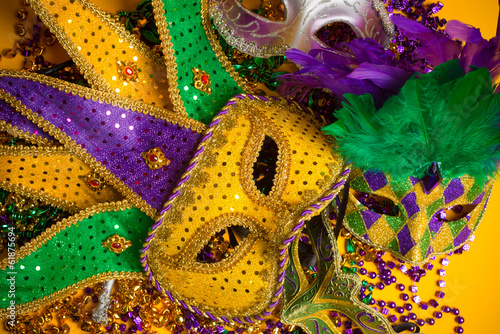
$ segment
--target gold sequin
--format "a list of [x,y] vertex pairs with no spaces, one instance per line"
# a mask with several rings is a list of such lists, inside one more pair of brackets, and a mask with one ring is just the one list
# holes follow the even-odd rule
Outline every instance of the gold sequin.
[[[156,236],[144,246],[150,245],[145,254],[156,281],[177,298],[184,300],[187,304],[216,315],[233,316],[254,316],[264,311],[278,288],[277,277],[281,270],[278,264],[280,259],[279,248],[284,239],[300,231],[291,232],[303,210],[315,202],[320,209],[313,209],[304,218],[316,213],[328,204],[317,200],[330,192],[333,183],[338,182],[341,173],[345,167],[340,159],[332,154],[328,141],[314,122],[295,105],[282,100],[270,101],[248,98],[241,99],[235,98],[227,109],[228,113],[215,119],[220,124],[208,130],[211,136],[206,142],[202,143],[203,153],[195,158],[196,166],[182,178],[190,176],[176,191],[180,191],[180,196],[165,204],[172,207],[161,217],[164,223],[152,233]],[[236,247],[230,256],[215,263],[201,263],[196,261],[196,256],[216,232],[226,227],[236,225],[247,228],[250,232]],[[260,192],[253,181],[252,170],[266,134],[274,140],[279,150],[276,175],[272,189],[267,196]],[[304,202],[300,190],[304,193],[315,192],[316,196]],[[199,183],[195,175],[206,174],[206,182]],[[317,184],[316,179],[324,180],[324,175],[329,176],[329,182]],[[303,174],[307,175],[310,182],[304,183]],[[306,152],[316,157],[306,158]]]

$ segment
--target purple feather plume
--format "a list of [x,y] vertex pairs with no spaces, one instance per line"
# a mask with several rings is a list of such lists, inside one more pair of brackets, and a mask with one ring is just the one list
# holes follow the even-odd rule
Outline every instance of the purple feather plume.
[[497,26],[497,35],[488,41],[483,38],[479,29],[456,20],[449,21],[446,26],[446,34],[438,31],[434,31],[416,22],[401,16],[393,15],[391,19],[398,29],[404,32],[407,38],[419,41],[421,45],[415,49],[416,56],[425,59],[434,67],[442,63],[452,59],[458,59],[463,68],[467,69],[471,66],[478,67],[487,67],[491,74],[493,81],[500,77],[500,14]]
[[376,106],[381,106],[389,97],[397,93],[407,80],[417,69],[415,65],[396,58],[395,54],[371,39],[367,38],[341,43],[334,48],[313,49],[307,54],[298,50],[291,50],[287,52],[288,59],[299,65],[301,69],[293,74],[280,76],[281,84],[278,89],[281,94],[287,96],[297,96],[301,101],[313,88],[326,89],[341,98],[346,92],[358,95],[369,93],[373,96]]

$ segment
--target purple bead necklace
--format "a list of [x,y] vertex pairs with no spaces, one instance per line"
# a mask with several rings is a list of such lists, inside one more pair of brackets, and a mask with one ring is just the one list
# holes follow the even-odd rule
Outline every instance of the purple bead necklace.
[[[436,257],[432,257],[430,262],[422,266],[408,267],[405,262],[398,259],[393,258],[393,261],[384,261],[382,257],[386,252],[381,251],[377,252],[373,262],[377,265],[378,273],[373,271],[369,272],[364,266],[364,261],[362,260],[357,263],[357,271],[361,276],[365,275],[373,280],[377,278],[381,281],[377,283],[369,283],[365,280],[358,296],[360,300],[369,305],[373,305],[373,308],[386,316],[391,323],[396,323],[398,319],[402,322],[414,321],[420,326],[428,325],[433,326],[437,320],[442,318],[444,313],[449,313],[453,315],[458,325],[454,329],[456,333],[464,333],[463,329],[464,317],[460,315],[459,309],[444,305],[438,310],[439,303],[445,296],[444,289],[446,286],[445,278],[446,274],[446,268],[449,264],[449,257],[454,254],[460,254],[470,249],[470,244],[468,243],[462,247],[450,253],[440,261],[440,267],[435,271],[439,277],[437,283],[438,289],[435,294],[435,298],[430,299],[428,302],[424,302],[418,294],[418,284],[421,278],[434,269],[434,264],[431,262],[436,260]],[[374,289],[382,290],[392,285],[401,292],[400,298],[405,304],[398,306],[395,302],[391,301],[377,300],[371,297]],[[425,319],[418,318],[417,314],[412,311],[415,306],[419,306],[421,310],[426,310],[430,307],[436,309],[432,317]],[[414,283],[408,287],[398,281],[396,276],[392,274],[394,270],[397,270],[411,279]],[[358,253],[363,256],[367,254],[363,249]],[[469,243],[475,239],[473,235],[469,239]],[[409,293],[405,292],[408,288]]]

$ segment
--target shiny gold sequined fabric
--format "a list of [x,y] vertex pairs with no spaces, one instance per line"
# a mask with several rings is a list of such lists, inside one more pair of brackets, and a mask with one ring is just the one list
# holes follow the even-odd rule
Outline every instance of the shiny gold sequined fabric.
[[67,210],[83,209],[99,203],[120,201],[125,198],[111,186],[105,186],[101,191],[94,191],[85,176],[95,173],[92,169],[77,157],[64,151],[60,148],[46,148],[0,147],[0,183],[4,189],[20,192],[26,195],[35,197],[45,202]]
[[168,82],[166,76],[166,69],[160,59],[146,46],[107,15],[86,1],[62,0],[32,0],[31,5],[35,11],[56,36],[83,73],[93,88],[105,91],[113,92],[123,97],[134,98],[172,111],[172,105],[168,91]]
[[[172,207],[161,218],[164,222],[155,232],[146,255],[155,279],[162,287],[187,303],[203,310],[226,316],[251,316],[263,311],[269,303],[276,289],[278,272],[285,269],[279,267],[279,248],[285,239],[289,237],[303,210],[315,202],[321,209],[329,202],[316,202],[330,190],[345,167],[330,149],[331,144],[310,119],[295,106],[283,101],[263,101],[259,99],[244,98],[231,100],[228,114],[216,117],[221,122],[211,130],[212,137],[201,144],[204,149],[203,154],[196,158],[197,164],[188,174],[190,178],[180,188],[181,194],[172,202]],[[237,225],[249,229],[249,235],[241,241],[229,257],[215,263],[199,263],[196,256],[216,233],[226,227]],[[270,137],[276,144],[279,152],[273,187],[267,195],[260,191],[253,180],[252,171],[266,136]]]

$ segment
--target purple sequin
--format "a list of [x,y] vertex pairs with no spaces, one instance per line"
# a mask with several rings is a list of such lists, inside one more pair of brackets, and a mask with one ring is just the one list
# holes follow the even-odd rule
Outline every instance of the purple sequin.
[[438,163],[433,163],[429,168],[428,172],[427,173],[421,180],[423,189],[425,194],[430,194],[434,188],[438,185],[441,178],[439,168],[437,164]]
[[382,172],[374,172],[368,171],[364,173],[365,180],[367,181],[367,182],[372,191],[375,191],[380,189],[386,185],[387,184],[387,180],[385,176]]
[[[42,84],[23,79],[3,77],[0,81],[0,88],[17,97],[26,106],[61,130],[81,147],[85,149],[103,165],[133,190],[155,209],[161,209],[189,162],[201,138],[200,134],[152,116],[133,112],[101,102],[83,98]],[[151,171],[140,154],[158,146],[170,161],[170,165]]]
[[438,233],[441,228],[443,224],[443,221],[439,220],[434,217],[432,217],[430,221],[428,226],[429,226],[430,231],[435,232],[433,233]]
[[482,201],[484,197],[484,192],[480,194],[471,204],[476,205],[480,204]]
[[405,225],[398,234],[397,237],[399,242],[400,252],[402,255],[406,255],[407,252],[412,249],[415,244],[414,243],[411,237],[410,231],[408,225]]
[[373,224],[375,222],[381,217],[381,215],[370,210],[361,210],[360,213],[362,217],[367,229],[369,229]]
[[410,179],[412,183],[413,187],[414,186],[420,181],[419,179],[412,176],[411,175]]
[[458,246],[466,241],[469,236],[471,232],[468,226],[466,225],[459,234],[455,237],[454,241],[454,245],[455,247]]
[[426,257],[428,257],[433,251],[433,247],[431,246],[429,246],[427,252],[426,253]]
[[445,204],[447,204],[455,200],[464,194],[464,188],[460,180],[461,179],[456,178],[452,179],[448,186],[444,191]]
[[407,213],[407,217],[410,218],[415,214],[419,212],[421,210],[420,209],[417,204],[417,199],[416,194],[412,192],[412,193],[407,194],[401,201],[401,203],[404,207]]

